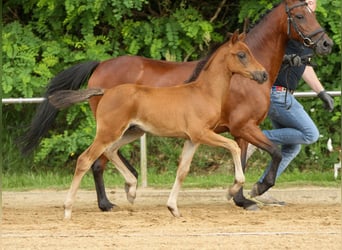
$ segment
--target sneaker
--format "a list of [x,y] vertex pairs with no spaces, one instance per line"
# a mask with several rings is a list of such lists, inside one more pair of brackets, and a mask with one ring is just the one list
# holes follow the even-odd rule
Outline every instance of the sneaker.
[[248,160],[256,150],[257,148],[257,147],[250,143],[248,143],[246,157],[246,163]]
[[254,198],[256,201],[261,203],[262,205],[267,206],[284,206],[287,204],[283,201],[280,201],[270,195],[267,192],[263,194]]

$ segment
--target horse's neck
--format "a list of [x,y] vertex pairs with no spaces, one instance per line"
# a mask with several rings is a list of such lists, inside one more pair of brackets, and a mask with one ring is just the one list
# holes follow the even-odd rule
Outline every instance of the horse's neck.
[[265,67],[269,74],[269,82],[271,86],[275,80],[280,68],[285,51],[286,46],[289,39],[286,32],[287,26],[286,19],[287,21],[284,4],[280,4],[264,17],[263,20],[248,33],[245,41],[249,47],[256,59]]

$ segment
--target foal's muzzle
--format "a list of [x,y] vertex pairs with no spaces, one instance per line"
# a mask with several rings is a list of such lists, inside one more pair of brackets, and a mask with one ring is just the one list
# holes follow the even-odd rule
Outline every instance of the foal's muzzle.
[[268,73],[265,71],[257,71],[253,72],[253,80],[254,80],[261,84],[262,83],[263,83],[268,80]]

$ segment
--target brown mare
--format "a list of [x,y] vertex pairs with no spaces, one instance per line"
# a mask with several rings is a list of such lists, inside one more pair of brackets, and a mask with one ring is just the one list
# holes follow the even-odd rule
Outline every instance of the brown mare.
[[[273,166],[264,183],[258,183],[254,194],[263,192],[274,184],[277,167],[280,161],[280,152],[277,147],[266,138],[258,126],[263,121],[267,114],[270,98],[270,90],[281,64],[287,42],[291,38],[302,42],[307,46],[315,48],[316,53],[321,55],[330,53],[333,43],[316,20],[315,14],[309,11],[305,1],[297,0],[284,0],[269,13],[248,33],[245,41],[258,61],[265,67],[269,74],[269,81],[265,84],[256,88],[252,81],[237,76],[233,76],[230,90],[227,94],[227,102],[224,106],[221,119],[224,125],[214,130],[219,133],[229,131],[235,138],[241,149],[243,169],[245,166],[245,160],[247,141],[268,152],[272,156]],[[199,61],[179,63],[153,60],[136,56],[123,56],[101,62],[88,62],[74,66],[62,72],[52,79],[47,89],[46,96],[53,94],[56,90],[71,89],[79,89],[86,81],[89,76],[88,87],[110,88],[114,86],[130,82],[138,84],[154,86],[169,86],[187,80]],[[22,152],[30,152],[38,145],[40,140],[52,125],[58,111],[46,100],[39,106],[36,114],[32,121],[30,129],[23,139]],[[114,205],[108,201],[105,191],[102,174],[105,168],[106,159],[103,157],[92,166],[95,181],[99,207],[105,211],[110,210]],[[241,188],[239,192],[234,198],[236,205],[249,209],[257,209],[255,202],[245,198]],[[95,97],[90,100],[90,106],[94,113],[101,97]],[[128,168],[137,175],[135,171],[118,151],[119,156],[126,162]]]
[[[235,167],[235,182],[228,192],[228,198],[233,197],[242,186],[245,180],[240,158],[241,150],[235,141],[224,137],[214,132],[215,128],[220,125],[222,105],[225,101],[233,72],[261,83],[267,81],[267,73],[262,65],[257,62],[246,45],[242,41],[246,35],[235,32],[229,42],[221,45],[209,59],[195,81],[170,87],[161,88],[132,84],[119,85],[110,89],[64,90],[58,91],[48,99],[57,108],[66,107],[78,102],[86,100],[94,96],[102,96],[96,111],[97,129],[95,139],[89,148],[82,153],[78,159],[74,177],[64,205],[65,209],[65,218],[70,219],[72,207],[80,182],[86,171],[90,169],[93,163],[103,154],[114,163],[118,170],[125,175],[127,169],[124,163],[116,153],[121,146],[131,142],[130,133],[131,128],[142,130],[140,134],[147,132],[160,136],[182,138],[186,139],[177,172],[177,176],[167,203],[167,207],[174,216],[179,217],[180,215],[177,205],[177,197],[183,181],[189,172],[192,156],[200,144],[219,146],[231,151]],[[136,194],[137,179],[130,173],[132,181],[129,185],[127,192],[128,200],[134,201]]]

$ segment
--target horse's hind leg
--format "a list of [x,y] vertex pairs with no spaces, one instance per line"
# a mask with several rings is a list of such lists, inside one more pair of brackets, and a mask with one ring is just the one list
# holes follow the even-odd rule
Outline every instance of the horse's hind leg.
[[76,167],[74,176],[69,190],[64,203],[64,218],[66,219],[70,219],[71,217],[72,210],[72,206],[74,202],[77,190],[78,190],[80,183],[84,175],[90,168],[93,163],[103,152],[105,148],[105,146],[104,145],[99,143],[95,140],[91,146],[79,156]]
[[180,190],[182,184],[190,169],[190,165],[193,157],[199,145],[200,144],[195,144],[188,140],[184,144],[183,148],[178,168],[177,173],[177,175],[172,189],[167,202],[167,206],[170,212],[176,217],[180,217],[181,215],[178,209],[177,202],[178,194]]

